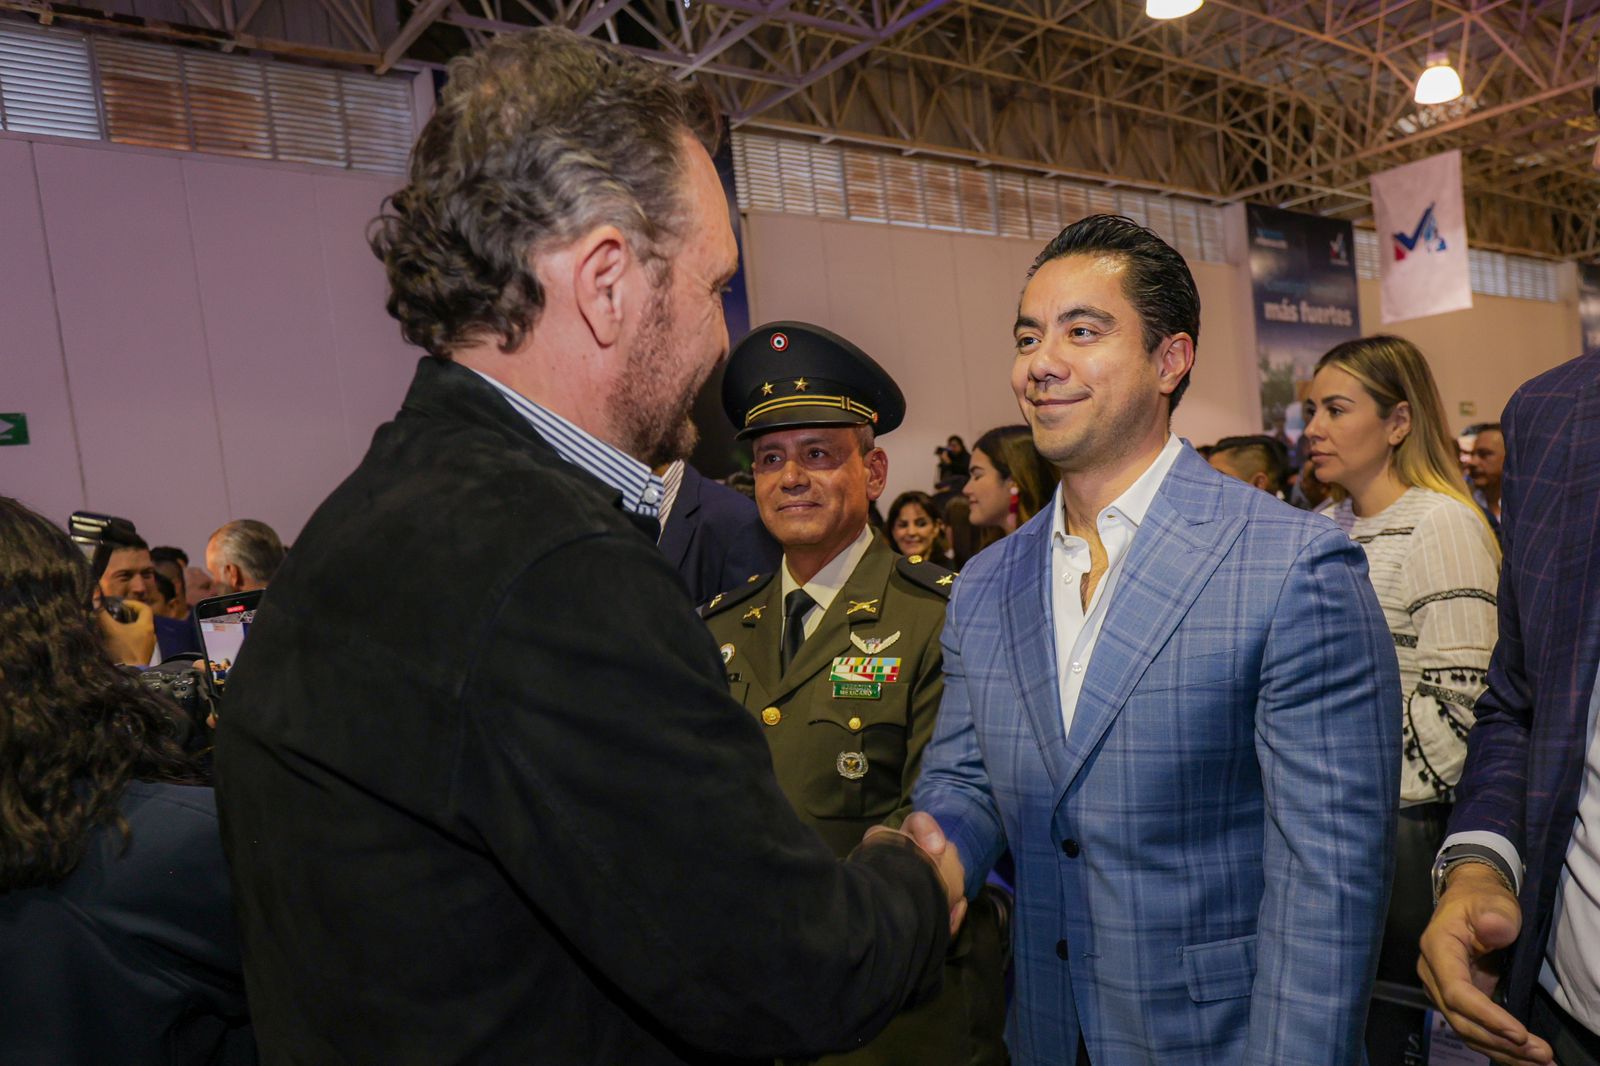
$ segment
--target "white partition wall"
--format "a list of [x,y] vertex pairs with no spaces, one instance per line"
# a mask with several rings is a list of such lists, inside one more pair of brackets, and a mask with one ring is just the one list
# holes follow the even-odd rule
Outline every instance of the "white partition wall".
[[[909,401],[906,425],[881,441],[890,458],[889,498],[905,489],[930,487],[935,475],[934,447],[954,432],[968,440],[992,426],[1021,420],[1008,386],[1011,329],[1027,268],[1045,240],[949,232],[753,209],[743,216],[752,323],[788,318],[815,321],[857,342],[895,376]],[[1553,301],[1478,295],[1472,310],[1399,323],[1392,330],[1415,341],[1428,356],[1453,426],[1496,419],[1512,391],[1524,380],[1579,354],[1580,333],[1575,302],[1569,295]],[[1190,260],[1202,304],[1202,325],[1195,375],[1174,419],[1174,431],[1200,445],[1230,435],[1260,432],[1260,405],[1255,333],[1247,266]],[[1376,282],[1361,281],[1361,303],[1367,332],[1377,332]],[[1461,414],[1464,403],[1477,413]]]
[[261,518],[291,541],[318,502],[354,466],[376,426],[396,410],[418,354],[401,342],[396,324],[385,313],[382,269],[365,245],[365,229],[397,179],[321,168],[0,134],[0,412],[26,412],[32,441],[22,447],[0,447],[0,492],[15,496],[59,522],[78,507],[129,516],[152,543],[174,543],[198,554],[209,531],[231,517]]

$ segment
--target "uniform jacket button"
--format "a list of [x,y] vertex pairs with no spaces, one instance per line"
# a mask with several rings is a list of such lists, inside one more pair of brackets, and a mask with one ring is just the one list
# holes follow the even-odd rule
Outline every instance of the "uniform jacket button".
[[1074,839],[1068,838],[1061,842],[1062,851],[1070,858],[1076,858],[1080,853],[1080,844]]
[[1066,939],[1057,940],[1055,947],[1055,951],[1058,958],[1062,960],[1068,960],[1070,952]]

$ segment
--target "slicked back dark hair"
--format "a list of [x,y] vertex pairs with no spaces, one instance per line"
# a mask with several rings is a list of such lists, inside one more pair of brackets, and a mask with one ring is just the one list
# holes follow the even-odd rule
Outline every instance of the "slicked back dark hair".
[[[1194,279],[1183,256],[1151,230],[1122,215],[1091,215],[1064,228],[1037,256],[1027,275],[1031,279],[1044,264],[1070,255],[1116,255],[1125,265],[1124,294],[1140,317],[1143,346],[1151,354],[1163,340],[1185,332],[1198,349],[1200,322],[1200,302]],[[1169,414],[1175,410],[1189,385],[1192,368],[1180,381],[1170,397]]]
[[510,352],[530,333],[545,303],[545,293],[530,265],[530,255],[566,244],[599,224],[616,224],[633,249],[660,281],[669,276],[667,243],[680,234],[684,216],[682,134],[689,133],[714,152],[720,129],[715,104],[693,81],[679,82],[663,69],[605,44],[556,27],[497,37],[482,48],[452,61],[440,104],[413,148],[407,186],[390,197],[368,235],[374,251],[385,264],[390,290],[388,306],[407,340],[443,358],[464,345],[491,339]]

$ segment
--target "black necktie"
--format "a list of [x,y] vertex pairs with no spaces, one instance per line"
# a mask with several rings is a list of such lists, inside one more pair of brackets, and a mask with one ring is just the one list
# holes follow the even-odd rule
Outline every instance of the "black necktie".
[[802,589],[795,589],[785,596],[785,613],[781,668],[786,671],[805,640],[803,617],[815,605],[815,601]]

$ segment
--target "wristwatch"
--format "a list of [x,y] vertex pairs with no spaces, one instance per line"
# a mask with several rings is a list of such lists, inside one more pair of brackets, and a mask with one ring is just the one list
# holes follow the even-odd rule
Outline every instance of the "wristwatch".
[[1468,863],[1487,865],[1497,874],[1507,890],[1515,896],[1517,889],[1514,873],[1504,858],[1494,849],[1485,845],[1462,843],[1443,848],[1435,862],[1432,874],[1432,886],[1433,902],[1436,907],[1445,889],[1449,872],[1456,867]]

